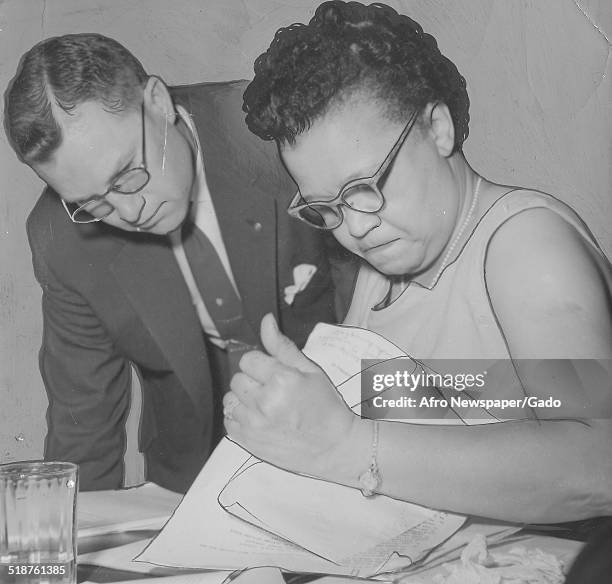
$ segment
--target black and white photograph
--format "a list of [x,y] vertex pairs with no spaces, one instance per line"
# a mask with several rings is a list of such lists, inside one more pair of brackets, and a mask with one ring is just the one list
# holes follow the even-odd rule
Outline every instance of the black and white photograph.
[[3,94],[0,151],[0,584],[359,584],[610,584],[612,576],[612,8],[606,0],[174,0],[0,0],[0,84]]

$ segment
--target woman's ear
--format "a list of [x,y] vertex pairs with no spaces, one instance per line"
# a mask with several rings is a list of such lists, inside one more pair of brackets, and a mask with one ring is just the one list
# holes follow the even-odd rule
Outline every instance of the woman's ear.
[[176,112],[172,98],[166,85],[159,77],[151,76],[147,81],[144,90],[144,102],[147,109],[166,119],[170,123],[174,123],[176,119]]
[[444,103],[439,102],[431,104],[429,113],[430,121],[430,126],[433,138],[440,155],[444,157],[448,157],[453,153],[454,147],[455,132],[452,117],[448,108]]

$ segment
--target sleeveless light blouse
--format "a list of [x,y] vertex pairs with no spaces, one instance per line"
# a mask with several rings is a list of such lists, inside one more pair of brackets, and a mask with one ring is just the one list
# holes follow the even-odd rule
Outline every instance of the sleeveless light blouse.
[[364,262],[359,273],[349,311],[344,324],[362,327],[377,332],[394,343],[410,355],[419,360],[440,359],[475,359],[498,360],[510,357],[503,335],[498,325],[486,291],[484,267],[488,243],[497,229],[513,216],[534,208],[545,208],[553,211],[573,226],[598,253],[605,257],[589,230],[580,218],[569,206],[550,195],[530,190],[512,190],[499,197],[480,218],[455,259],[447,265],[436,282],[429,289],[413,281],[390,305],[380,309],[374,309],[388,293],[390,280]]

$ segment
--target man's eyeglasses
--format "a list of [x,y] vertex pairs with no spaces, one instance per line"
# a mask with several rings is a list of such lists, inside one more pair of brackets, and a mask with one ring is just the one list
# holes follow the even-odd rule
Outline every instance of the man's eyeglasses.
[[107,195],[112,192],[124,195],[131,195],[140,192],[148,183],[150,179],[150,174],[146,167],[145,130],[144,108],[144,102],[141,106],[142,142],[142,163],[138,166],[124,170],[114,177],[110,186],[105,193],[93,197],[81,204],[65,202],[62,198],[62,203],[71,220],[78,224],[97,222],[102,220],[108,216],[115,210],[111,203],[106,200]]
[[378,185],[381,181],[392,164],[410,132],[418,116],[417,110],[411,116],[398,139],[376,172],[370,177],[354,179],[346,183],[333,199],[305,202],[298,190],[288,208],[289,215],[297,218],[316,228],[326,230],[333,230],[340,226],[344,219],[342,205],[356,211],[366,213],[377,213],[384,207],[385,199]]

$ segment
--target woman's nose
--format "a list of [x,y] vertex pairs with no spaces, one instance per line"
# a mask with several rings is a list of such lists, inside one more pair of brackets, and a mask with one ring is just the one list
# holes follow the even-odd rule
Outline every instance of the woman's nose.
[[344,221],[347,225],[348,230],[351,236],[358,239],[365,237],[371,230],[379,226],[381,222],[380,218],[377,213],[368,213],[354,210],[347,206],[343,206],[342,210],[344,214]]
[[110,192],[107,196],[107,199],[115,209],[120,218],[124,221],[131,224],[136,224],[141,221],[142,212],[146,203],[144,197],[141,193],[131,194],[133,195]]

